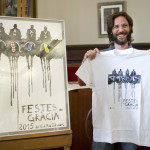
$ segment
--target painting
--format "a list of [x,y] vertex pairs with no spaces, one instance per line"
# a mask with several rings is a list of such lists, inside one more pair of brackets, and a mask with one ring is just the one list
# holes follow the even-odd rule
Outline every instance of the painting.
[[36,133],[49,131],[57,131],[66,130],[70,129],[69,110],[68,94],[67,83],[67,72],[65,35],[64,28],[64,21],[50,20],[45,19],[15,17],[1,16],[0,19],[0,90],[0,95],[1,99],[0,104],[0,136],[4,136],[31,133]]
[[126,2],[124,1],[117,1],[115,2],[106,2],[98,3],[98,26],[99,34],[98,34],[100,38],[107,37],[107,17],[115,12],[126,11]]
[[3,16],[7,16],[22,17],[36,17],[36,0],[0,0],[0,15]]

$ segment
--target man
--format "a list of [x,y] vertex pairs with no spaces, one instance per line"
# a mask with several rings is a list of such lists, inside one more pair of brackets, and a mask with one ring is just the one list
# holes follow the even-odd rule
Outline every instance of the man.
[[35,42],[36,40],[36,30],[34,29],[34,25],[30,25],[32,26],[27,30],[27,38],[29,42]]
[[0,23],[0,49],[3,50],[5,45],[5,40],[9,39],[8,38],[8,36],[5,32],[3,25],[3,23]]
[[10,30],[9,34],[10,38],[14,41],[18,41],[21,40],[21,31],[17,28],[17,24],[14,24],[14,28]]
[[[123,50],[127,49],[132,48],[131,44],[132,40],[131,34],[133,33],[133,23],[132,19],[127,13],[123,12],[117,12],[119,13],[115,13],[109,17],[108,16],[107,24],[107,28],[108,36],[110,43],[110,47],[105,50],[106,51],[112,50],[115,49]],[[104,134],[104,140],[102,136],[96,132],[99,130],[94,130],[93,135],[93,140],[92,150],[112,150],[115,148],[114,147],[118,149],[116,150],[135,150],[137,149],[137,145],[132,143],[129,143],[125,141],[118,142],[114,144],[109,143],[104,141],[105,137],[107,139],[106,135]],[[97,105],[97,101],[95,99],[95,101],[91,103],[95,105],[91,107],[94,112],[93,115],[93,118],[94,116],[93,123],[95,129],[99,124],[103,124],[101,125],[104,129],[106,128],[107,129],[107,126],[111,125],[113,123],[108,119],[107,121],[107,115],[109,118],[109,112],[113,112],[114,114],[113,110],[108,110],[107,113],[108,113],[106,116],[106,113],[102,111],[101,110],[101,114],[97,114],[95,113],[96,111],[98,112],[100,110],[94,110],[98,108]],[[96,54],[96,53],[100,53],[98,49],[96,48],[97,49],[87,51],[87,52],[84,57],[83,62],[84,65],[84,62],[88,57],[92,59],[95,58]],[[79,85],[81,85],[82,86],[87,84],[86,80],[89,81],[88,76],[87,77],[87,79],[82,80],[81,81],[80,76],[82,73],[84,74],[86,68],[82,67],[79,71],[77,71]],[[103,112],[104,118],[104,120],[102,116],[101,120],[97,119]],[[104,92],[104,89],[99,89],[95,88],[93,93],[98,90],[102,91],[103,90]],[[103,106],[99,105],[101,107],[98,109],[102,109]],[[122,102],[119,102],[121,105],[122,108]],[[104,132],[103,131],[103,130],[99,132],[100,133]],[[110,78],[113,75],[109,75]],[[96,77],[96,72],[93,76],[95,75]],[[101,94],[103,97],[103,93],[101,93]],[[91,76],[90,77],[93,79],[91,74]],[[110,93],[106,93],[107,95]],[[109,109],[113,109],[113,106],[112,108]],[[107,130],[106,131],[105,133],[107,133]],[[86,78],[86,76],[84,76],[85,78]],[[100,82],[103,83],[103,81]],[[98,83],[93,83],[96,84]],[[95,97],[97,96],[96,94]],[[93,101],[93,96],[92,99]],[[94,141],[95,140],[96,138],[96,141]]]
[[[108,17],[107,24],[107,28],[108,36],[110,43],[111,44],[109,48],[105,50],[111,50],[115,48],[118,49],[126,49],[128,47],[133,47],[130,45],[133,40],[131,36],[131,35],[133,32],[133,21],[131,17],[129,15],[127,19],[126,17],[124,18],[123,16],[118,17],[118,19],[115,19],[119,14],[120,14],[119,12],[117,16],[115,15],[117,14],[112,15],[112,17]],[[129,28],[128,26],[128,31],[123,31],[123,27],[120,31],[120,28],[118,32],[118,28],[118,25],[117,25],[113,24],[116,23],[117,24],[118,20],[121,21],[123,19],[123,20],[125,19],[127,24],[128,21]],[[96,54],[96,53],[100,53],[100,52],[96,47],[94,50],[90,50],[86,52],[84,57],[83,62],[86,58],[90,57],[90,59],[91,59],[95,58]],[[127,36],[127,32],[129,32],[128,37]],[[122,37],[121,39],[121,34],[122,36],[124,35],[125,37]],[[119,31],[120,36],[120,38],[118,34],[118,33]],[[124,13],[122,14],[127,14],[125,13]],[[115,21],[114,23],[114,18],[115,20]],[[120,19],[121,17],[122,19]],[[129,31],[130,29],[130,33]]]
[[3,28],[3,23],[0,23],[0,40],[4,41],[9,39],[8,36],[5,31],[4,26]]
[[5,32],[3,26],[2,22],[1,24],[0,22],[0,39],[3,40],[3,36]]
[[48,31],[46,26],[45,26],[43,31],[41,31],[40,38],[42,41],[48,44],[49,44],[51,40],[51,36],[49,31]]

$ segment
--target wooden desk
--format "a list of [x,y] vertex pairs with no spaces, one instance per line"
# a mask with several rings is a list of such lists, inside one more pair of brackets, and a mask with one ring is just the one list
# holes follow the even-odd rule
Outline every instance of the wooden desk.
[[70,150],[70,147],[72,143],[72,132],[71,130],[68,130],[64,131],[60,131],[45,133],[32,134],[24,135],[13,136],[5,137],[1,137],[0,140],[0,150],[28,150],[45,149],[50,149],[54,148],[63,147],[64,149],[65,150]]

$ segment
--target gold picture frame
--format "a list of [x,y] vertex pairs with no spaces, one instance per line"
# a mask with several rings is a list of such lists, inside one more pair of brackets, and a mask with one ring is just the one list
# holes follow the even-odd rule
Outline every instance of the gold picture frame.
[[36,16],[36,0],[0,0],[0,15],[3,16],[9,16],[20,17],[24,17],[35,18]]
[[126,11],[126,1],[117,1],[115,2],[106,2],[98,3],[98,26],[99,38],[103,38],[107,37],[107,17],[116,11]]

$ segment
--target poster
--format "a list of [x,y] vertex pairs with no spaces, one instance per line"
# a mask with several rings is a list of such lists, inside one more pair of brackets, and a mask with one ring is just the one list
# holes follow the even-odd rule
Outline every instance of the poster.
[[21,18],[9,17],[0,17],[0,136],[14,135],[30,133],[65,130],[70,129],[69,110],[68,98],[66,64],[66,50],[65,39],[64,22],[55,20]]

